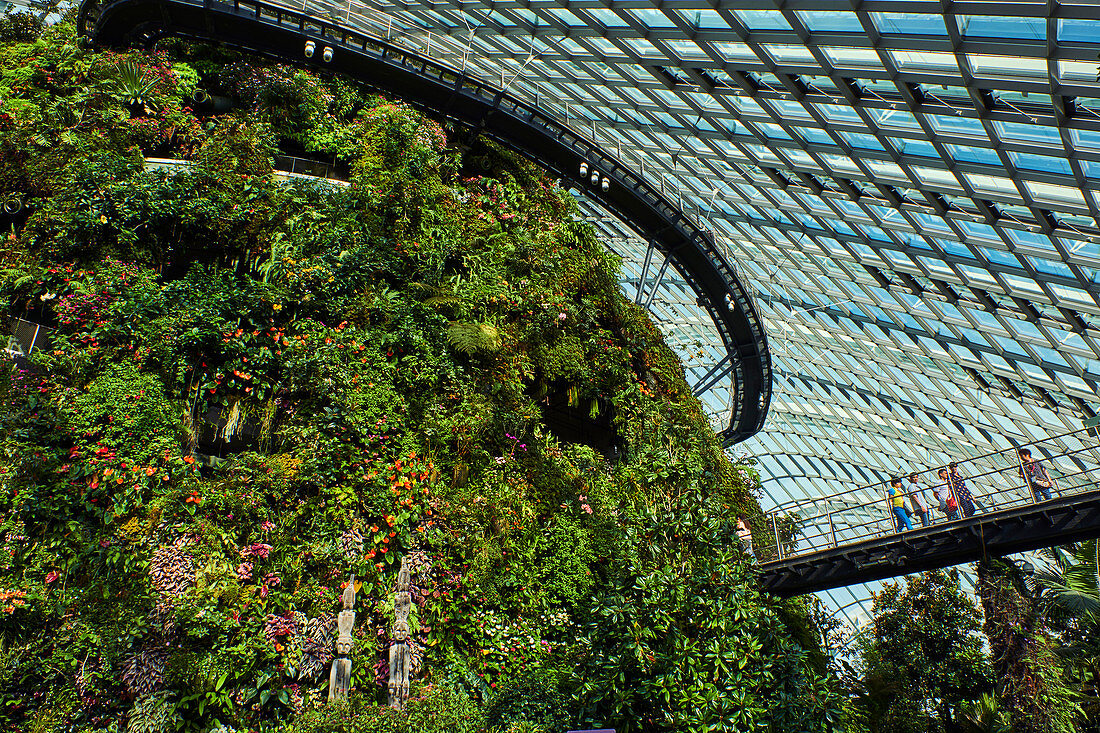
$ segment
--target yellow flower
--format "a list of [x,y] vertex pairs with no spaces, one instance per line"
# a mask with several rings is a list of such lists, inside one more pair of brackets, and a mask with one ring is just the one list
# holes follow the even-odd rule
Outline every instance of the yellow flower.
[[283,306],[280,304],[273,304],[273,310],[277,312],[281,310]]
[[105,215],[101,215],[99,218],[100,223],[105,225],[108,221],[107,217]]

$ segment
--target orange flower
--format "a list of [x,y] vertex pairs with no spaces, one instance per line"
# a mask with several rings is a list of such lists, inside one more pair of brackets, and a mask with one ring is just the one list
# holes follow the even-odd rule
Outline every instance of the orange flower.
[[104,470],[104,477],[109,477],[114,474],[114,470],[110,468]]
[[194,457],[189,455],[189,456],[184,456],[183,461],[188,464],[192,464],[196,461]]
[[155,473],[157,469],[154,467],[150,466],[145,469],[145,472],[146,476],[151,476]]

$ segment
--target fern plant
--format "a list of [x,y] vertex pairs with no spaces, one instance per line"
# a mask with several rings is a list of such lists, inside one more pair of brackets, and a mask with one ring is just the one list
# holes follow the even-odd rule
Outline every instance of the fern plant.
[[499,330],[491,324],[462,322],[451,322],[447,330],[447,338],[450,345],[458,351],[471,355],[478,352],[495,352],[501,347],[501,340]]

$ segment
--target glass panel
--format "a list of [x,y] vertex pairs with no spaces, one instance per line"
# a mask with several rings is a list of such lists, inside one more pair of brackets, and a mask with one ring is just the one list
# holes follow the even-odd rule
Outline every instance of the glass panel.
[[837,132],[851,147],[858,148],[863,148],[875,150],[884,150],[876,137],[866,133],[858,133],[843,131]]
[[797,15],[800,21],[807,29],[813,32],[862,32],[863,28],[858,17],[854,12],[840,11],[798,11]]
[[1012,180],[1010,179],[998,176],[991,176],[968,173],[963,174],[968,183],[978,192],[1017,196],[1018,192]]
[[1096,43],[1100,36],[1100,21],[1079,19],[1060,19],[1057,25],[1057,41],[1073,42]]
[[1057,72],[1059,79],[1066,81],[1075,81],[1089,83],[1095,83],[1097,79],[1097,62],[1068,61],[1060,61],[1057,62]]
[[[1002,139],[1026,142],[1037,142],[1052,143],[1061,146],[1061,138],[1058,130],[1042,126],[1011,122],[994,121],[993,125],[996,132]],[[1100,135],[1096,138],[1100,141]]]
[[691,26],[700,29],[728,29],[729,25],[725,22],[717,11],[709,9],[702,9],[698,10],[679,10],[675,11]]
[[675,23],[659,10],[655,9],[646,8],[628,11],[644,26],[650,28],[675,28]]
[[947,35],[942,15],[938,14],[903,13],[891,13],[873,12],[871,17],[876,26],[882,33],[889,34],[916,35]]
[[1043,58],[1030,58],[1011,56],[968,54],[966,56],[972,71],[976,76],[997,77],[1037,77],[1047,79],[1047,60]]
[[888,138],[898,152],[908,155],[914,155],[938,159],[940,158],[939,154],[933,145],[929,142],[925,140],[894,138]]
[[1062,158],[1034,155],[1025,153],[1009,152],[1009,157],[1018,168],[1068,175],[1072,175],[1072,170],[1068,161]]
[[930,122],[935,131],[956,134],[985,137],[985,129],[980,120],[974,118],[959,116],[935,115],[926,115],[926,119]]
[[738,10],[734,12],[750,30],[791,30],[790,26],[780,11],[770,10]]
[[611,28],[624,28],[629,27],[629,24],[613,11],[605,8],[592,8],[585,10],[590,14],[603,26]]
[[1001,17],[985,16],[962,15],[957,17],[958,26],[962,35],[972,37],[987,37],[1003,39],[1019,39],[1046,40],[1046,18],[1032,18],[1016,16],[1005,16]]
[[1038,201],[1043,202],[1085,205],[1083,196],[1079,189],[1046,183],[1026,182],[1025,185],[1030,194]]
[[993,150],[985,148],[974,146],[947,145],[946,148],[955,160],[963,162],[987,164],[992,165],[1001,165],[1001,161],[999,155]]
[[812,64],[817,66],[817,62],[810,51],[805,46],[798,45],[763,44],[762,46],[777,64]]
[[899,69],[924,69],[936,71],[942,71],[957,72],[958,66],[956,58],[953,54],[945,52],[919,51],[892,51],[891,54]]
[[759,61],[756,55],[748,45],[738,42],[731,41],[727,42],[718,42],[714,43],[714,47],[725,60],[742,60]]
[[922,129],[914,116],[906,110],[892,109],[869,109],[868,111],[873,121],[881,128],[894,128],[906,130],[922,131]]
[[822,46],[821,50],[832,64],[839,68],[881,67],[881,61],[877,52],[873,49]]

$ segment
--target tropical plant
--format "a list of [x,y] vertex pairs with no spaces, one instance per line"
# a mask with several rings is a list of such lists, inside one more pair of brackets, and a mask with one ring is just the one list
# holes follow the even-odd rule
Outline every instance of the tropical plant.
[[1056,608],[1086,624],[1100,624],[1100,542],[1093,540],[1067,548],[1056,547],[1041,549],[1039,554],[1048,561],[1046,565],[1029,576],[1028,581],[1032,589],[1050,609]]
[[154,102],[154,97],[152,93],[159,80],[157,76],[148,70],[141,68],[134,60],[126,60],[121,62],[114,68],[113,73],[104,86],[111,94],[123,104],[133,110],[141,110],[148,113],[152,112],[151,106]]
[[1000,703],[1011,729],[1023,733],[1070,733],[1076,730],[1081,711],[1062,677],[1062,672],[1054,651],[1054,644],[1042,616],[1039,601],[1028,592],[1023,575],[1013,562],[1003,559],[982,559],[977,565],[977,589],[985,614],[985,632],[990,644]]
[[915,576],[906,576],[904,583],[888,583],[873,599],[873,632],[860,642],[860,674],[868,691],[874,690],[876,694],[864,696],[866,721],[870,730],[892,733],[951,730],[955,725],[962,704],[992,690],[993,677],[989,659],[982,649],[980,612],[971,597],[960,588],[957,571],[935,571]]

